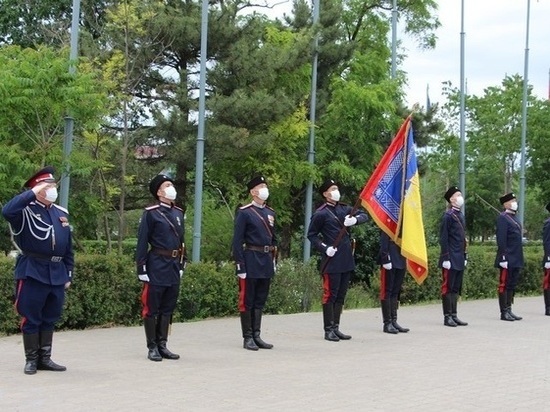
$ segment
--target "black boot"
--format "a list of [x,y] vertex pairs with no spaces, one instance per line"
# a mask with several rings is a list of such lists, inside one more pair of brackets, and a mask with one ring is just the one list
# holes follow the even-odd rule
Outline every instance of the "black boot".
[[507,295],[506,291],[502,293],[499,293],[499,305],[501,314],[500,319],[506,321],[513,321],[515,320],[510,314],[508,310],[509,309],[507,305]]
[[23,334],[23,341],[26,361],[24,369],[24,373],[29,375],[36,374],[37,370],[39,345],[39,336],[38,332],[33,334]]
[[386,333],[392,334],[396,334],[399,332],[398,331],[393,325],[391,320],[390,299],[380,300],[383,319],[383,332]]
[[451,295],[452,294],[448,293],[444,295],[442,295],[442,302],[444,317],[444,325],[447,326],[452,327],[456,327],[458,326],[454,320],[453,320],[451,312],[452,307],[451,302]]
[[262,313],[262,309],[254,309],[252,315],[252,321],[253,339],[258,348],[263,349],[272,349],[273,345],[265,342],[261,339],[260,335],[261,331]]
[[259,348],[254,341],[253,336],[252,330],[252,326],[251,311],[246,311],[244,312],[240,312],[240,316],[242,332],[243,340],[243,348],[248,350],[257,351]]
[[544,289],[543,293],[544,295],[545,310],[545,314],[546,316],[550,316],[550,289]]
[[323,313],[324,335],[324,339],[333,342],[338,342],[340,339],[335,332],[334,319],[334,306],[332,303],[323,304]]
[[173,353],[166,347],[167,343],[168,333],[171,322],[171,315],[160,315],[156,327],[156,339],[158,351],[162,358],[167,359],[176,360],[181,357],[177,354]]
[[390,301],[390,312],[391,322],[394,328],[400,333],[405,333],[409,332],[410,329],[405,327],[400,326],[397,322],[398,298],[391,298]]
[[61,365],[57,364],[51,360],[52,347],[53,335],[53,330],[49,331],[41,331],[39,335],[40,343],[38,364],[37,367],[38,370],[61,371],[66,371],[66,367]]
[[514,314],[511,309],[514,300],[514,296],[515,292],[513,291],[506,291],[507,295],[508,308],[508,312],[512,318],[516,321],[522,320],[522,317]]
[[144,317],[143,321],[145,332],[148,351],[148,359],[155,362],[162,361],[162,356],[160,355],[156,341],[156,329],[157,317]]
[[469,323],[460,320],[457,316],[457,304],[459,296],[458,293],[452,293],[451,296],[451,316],[452,320],[456,323],[457,326],[467,326],[468,324]]
[[334,332],[339,339],[342,340],[350,340],[353,336],[342,333],[339,329],[340,319],[343,309],[343,305],[339,303],[335,303],[334,306]]

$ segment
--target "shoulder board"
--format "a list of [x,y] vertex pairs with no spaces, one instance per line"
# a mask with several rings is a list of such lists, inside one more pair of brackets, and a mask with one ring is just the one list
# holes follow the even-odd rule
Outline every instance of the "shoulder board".
[[249,206],[252,206],[252,203],[249,203],[249,204],[239,207],[240,211],[241,210],[251,207]]
[[158,208],[161,206],[158,204],[154,205],[144,208],[146,209],[144,210],[153,210]]
[[274,209],[267,205],[265,205],[265,208],[270,210],[273,211],[274,211]]
[[348,204],[342,202],[338,202],[338,205],[344,206],[348,206]]
[[322,204],[320,207],[319,207],[315,210],[318,211],[319,211],[324,209],[327,205],[327,203]]
[[57,208],[64,212],[64,213],[69,214],[68,210],[65,208],[57,204],[53,203],[52,205]]
[[175,205],[173,205],[173,208],[182,212],[183,212],[183,209]]

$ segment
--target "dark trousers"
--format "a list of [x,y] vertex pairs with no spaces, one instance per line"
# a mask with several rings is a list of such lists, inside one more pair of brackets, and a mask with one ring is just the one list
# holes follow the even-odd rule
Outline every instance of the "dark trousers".
[[500,268],[499,284],[498,288],[498,292],[503,293],[506,291],[514,292],[517,285],[519,281],[520,276],[521,268],[507,268],[509,269]]
[[326,273],[322,275],[323,283],[323,289],[322,304],[332,303],[333,304],[337,303],[343,305],[347,292],[349,285],[351,274],[351,272],[346,272],[342,273]]
[[441,295],[444,296],[449,293],[456,294],[461,294],[464,272],[464,270],[458,270],[448,269],[442,268],[442,276]]
[[238,303],[239,312],[244,312],[256,309],[263,310],[268,296],[271,282],[271,278],[247,278],[243,279],[238,277],[239,292]]
[[15,305],[17,312],[22,316],[20,328],[23,334],[31,334],[38,333],[42,331],[53,331],[55,324],[61,316],[65,297],[64,285],[48,285],[40,282],[32,278],[18,281]]
[[144,283],[143,286],[141,298],[142,304],[142,318],[151,317],[155,317],[159,315],[170,315],[174,312],[179,294],[179,284],[175,284],[170,286],[162,286],[152,285],[149,283]]
[[401,290],[405,275],[406,269],[393,269],[388,270],[382,267],[381,266],[380,279],[380,300],[394,299],[398,299]]

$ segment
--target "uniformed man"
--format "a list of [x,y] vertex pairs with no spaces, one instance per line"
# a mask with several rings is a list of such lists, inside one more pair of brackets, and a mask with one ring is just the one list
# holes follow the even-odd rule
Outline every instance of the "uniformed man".
[[35,374],[38,370],[65,371],[66,367],[57,364],[51,360],[53,333],[55,324],[61,316],[65,297],[65,290],[70,286],[74,262],[71,231],[68,218],[68,211],[54,203],[58,196],[53,167],[48,166],[35,173],[24,185],[27,190],[17,195],[4,205],[2,213],[8,222],[19,251],[15,266],[15,277],[17,284],[15,308],[22,318],[21,325],[26,361],[24,374]]
[[439,267],[442,269],[442,282],[441,291],[444,320],[444,325],[449,327],[466,326],[469,324],[460,320],[457,316],[457,306],[458,298],[461,293],[465,268],[467,263],[466,241],[465,232],[465,218],[461,211],[464,201],[462,194],[458,187],[452,185],[443,196],[448,203],[448,208],[441,219],[439,239],[440,247]]
[[239,208],[235,220],[232,248],[233,257],[235,261],[239,287],[238,307],[240,314],[241,325],[243,340],[243,348],[255,351],[259,349],[271,349],[274,345],[264,342],[260,336],[263,310],[269,293],[270,284],[275,272],[275,262],[277,241],[274,229],[275,221],[275,211],[265,204],[269,196],[269,190],[264,176],[256,176],[247,183],[247,188],[252,199],[251,203]]
[[148,359],[152,361],[162,361],[162,359],[179,359],[179,355],[171,352],[166,346],[173,313],[175,309],[180,289],[180,283],[185,264],[184,233],[184,218],[182,210],[173,204],[177,194],[171,178],[163,174],[159,174],[152,179],[149,186],[150,193],[157,199],[158,203],[145,209],[142,216],[139,227],[136,254],[137,272],[139,280],[143,282],[142,299],[143,308],[142,313],[148,351]]
[[399,298],[406,271],[406,259],[402,256],[400,247],[394,242],[390,238],[385,232],[381,231],[380,236],[380,248],[377,263],[381,265],[380,295],[380,299],[383,321],[383,332],[393,334],[402,333],[406,333],[411,329],[400,326],[397,322],[397,313],[399,302]]
[[313,213],[309,226],[307,237],[315,248],[325,256],[321,262],[321,272],[323,283],[323,294],[322,298],[324,337],[327,341],[337,342],[341,340],[349,340],[352,336],[342,333],[339,329],[341,315],[351,276],[355,268],[352,243],[349,231],[350,227],[367,221],[368,217],[364,212],[358,211],[351,217],[352,208],[348,205],[339,202],[340,194],[337,183],[332,179],[328,179],[317,189],[326,202]]
[[520,223],[516,215],[518,205],[516,197],[514,193],[509,193],[499,198],[500,202],[503,206],[505,210],[497,217],[496,228],[497,252],[494,266],[500,270],[498,291],[501,316],[501,320],[508,321],[517,321],[522,319],[522,317],[515,315],[511,309],[513,303],[514,293],[520,277],[520,272],[524,265],[523,248],[523,231]]
[[[544,269],[543,282],[543,291],[545,307],[545,315],[550,317],[550,218],[545,220],[543,228],[543,243],[544,255],[542,264]],[[550,212],[550,202],[546,206],[546,210]]]

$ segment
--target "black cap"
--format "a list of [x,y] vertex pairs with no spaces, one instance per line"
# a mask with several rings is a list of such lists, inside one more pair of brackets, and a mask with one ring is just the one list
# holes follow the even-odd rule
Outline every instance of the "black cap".
[[550,203],[546,204],[546,207],[545,207],[547,211],[549,211],[550,213]]
[[322,196],[324,192],[325,192],[332,186],[338,184],[332,179],[328,179],[323,182],[323,183],[318,189],[318,191]]
[[253,189],[255,187],[261,184],[267,184],[267,182],[263,175],[258,175],[250,180],[247,184],[247,187],[249,191]]
[[157,199],[158,199],[157,193],[159,188],[164,182],[169,181],[173,183],[173,179],[172,179],[168,176],[164,174],[159,174],[152,179],[149,185],[149,189],[152,195]]
[[51,166],[46,166],[38,171],[31,177],[25,182],[24,187],[31,188],[42,182],[51,182],[51,183],[55,182],[54,173],[55,175],[55,169]]
[[450,199],[456,192],[460,192],[460,190],[457,186],[453,186],[449,188],[444,195],[444,199],[445,198],[447,202],[450,202]]
[[503,204],[511,200],[516,198],[515,194],[512,192],[503,196],[499,199],[501,204]]

